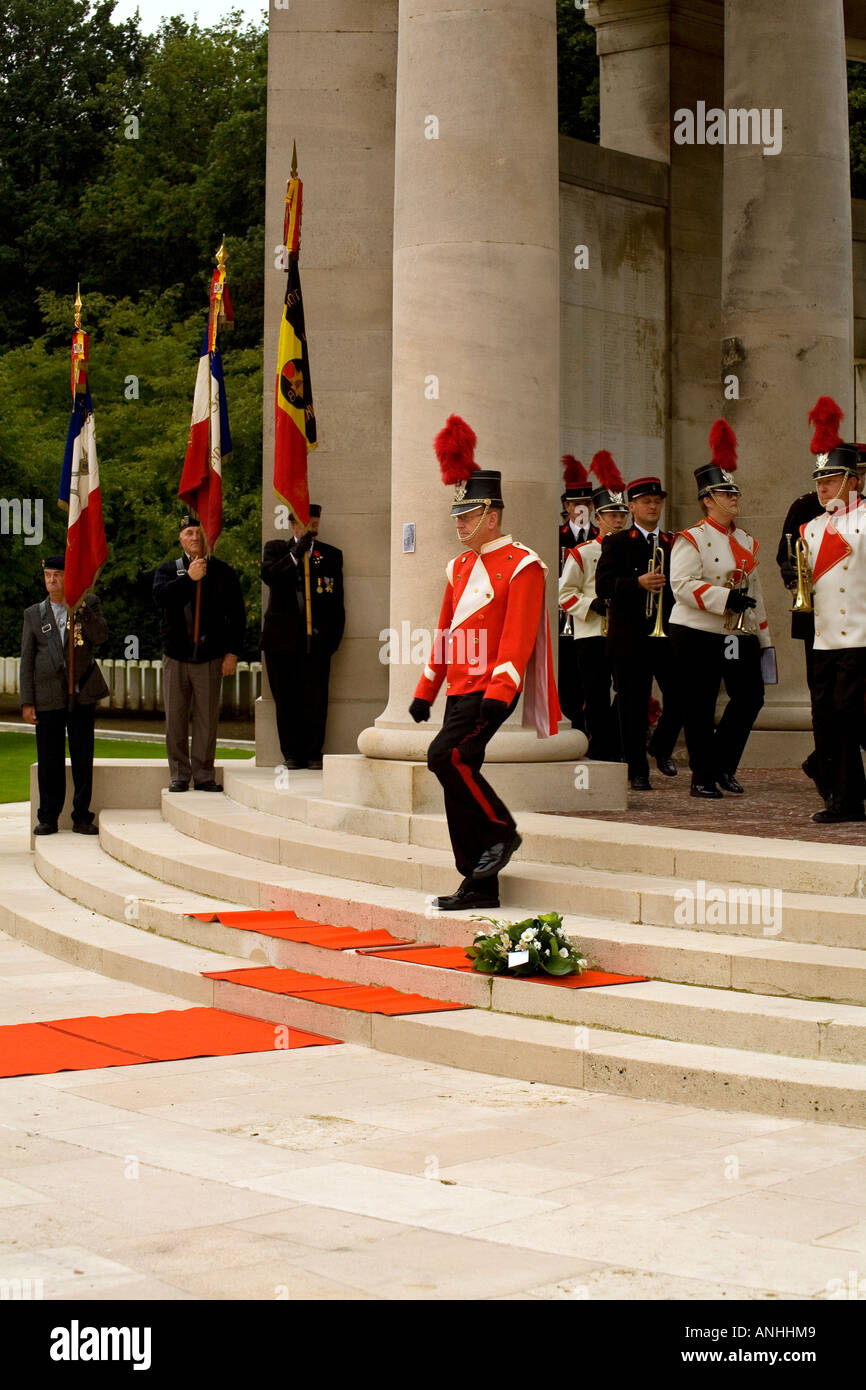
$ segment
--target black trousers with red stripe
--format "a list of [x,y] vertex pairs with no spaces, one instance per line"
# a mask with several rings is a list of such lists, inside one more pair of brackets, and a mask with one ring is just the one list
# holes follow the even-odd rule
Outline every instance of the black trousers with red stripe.
[[512,815],[490,785],[480,774],[486,747],[499,725],[486,723],[481,717],[482,692],[447,698],[443,726],[429,746],[427,760],[430,771],[434,773],[443,787],[447,822],[457,869],[466,878],[470,877],[483,852],[511,836],[517,828]]

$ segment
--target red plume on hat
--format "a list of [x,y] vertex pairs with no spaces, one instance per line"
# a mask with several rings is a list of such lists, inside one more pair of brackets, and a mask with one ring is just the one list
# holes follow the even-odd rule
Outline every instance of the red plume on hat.
[[599,450],[592,458],[590,470],[598,480],[599,485],[610,491],[621,492],[625,490],[625,483],[611,454],[606,450]]
[[844,416],[840,406],[830,396],[821,396],[808,415],[808,423],[813,426],[814,431],[810,447],[813,454],[828,453],[843,442],[837,429]]
[[464,420],[453,413],[434,439],[434,447],[439,463],[443,483],[450,485],[466,481],[479,468],[474,459],[474,451],[477,440],[476,434]]
[[585,466],[571,454],[562,456],[564,485],[567,490],[585,486],[590,482]]
[[729,423],[723,418],[718,418],[712,426],[709,435],[709,444],[711,451],[711,462],[728,472],[734,472],[737,467],[737,441],[735,433]]

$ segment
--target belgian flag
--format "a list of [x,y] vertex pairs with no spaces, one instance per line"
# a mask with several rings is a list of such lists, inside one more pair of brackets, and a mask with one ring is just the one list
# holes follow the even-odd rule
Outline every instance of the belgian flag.
[[297,520],[306,526],[309,521],[309,495],[307,471],[307,451],[316,447],[316,422],[312,396],[298,259],[303,185],[296,175],[293,159],[292,177],[287,186],[284,237],[288,260],[287,288],[279,335],[275,397],[274,490],[287,504]]

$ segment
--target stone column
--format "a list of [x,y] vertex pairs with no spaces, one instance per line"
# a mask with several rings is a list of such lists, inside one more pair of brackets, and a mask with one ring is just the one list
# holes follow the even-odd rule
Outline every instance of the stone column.
[[[300,264],[320,446],[309,457],[310,497],[323,505],[321,538],[343,550],[347,614],[346,635],[332,666],[327,751],[353,751],[357,735],[382,707],[388,681],[378,658],[380,632],[387,620],[390,487],[390,403],[393,191],[397,0],[292,0],[289,6],[270,5],[268,92],[263,435],[263,541],[291,534],[277,526],[273,488],[273,424],[276,345],[287,275],[274,264],[282,234],[285,189],[296,139],[304,199]],[[256,711],[257,759],[262,766],[279,762],[273,703],[266,684]]]
[[[762,579],[781,676],[780,686],[770,687],[758,727],[770,730],[810,729],[802,644],[789,641],[791,596],[782,588],[774,558],[785,512],[794,497],[812,488],[807,412],[821,393],[834,396],[846,413],[842,437],[854,438],[852,240],[843,0],[801,0],[795,22],[781,24],[776,0],[727,0],[725,40],[725,108],[778,111],[779,153],[765,153],[761,143],[730,143],[725,147],[724,188],[722,329],[725,370],[738,378],[739,398],[724,405],[738,436],[744,524],[762,541]],[[772,758],[773,739],[765,735],[763,745]]]
[[707,460],[707,431],[721,411],[721,385],[719,360],[721,260],[722,146],[703,143],[679,144],[674,138],[679,111],[721,106],[723,95],[723,0],[596,0],[587,7],[587,19],[596,29],[600,69],[601,145],[669,164],[669,400],[658,402],[669,421],[668,501],[664,521],[671,530],[692,522],[698,517],[693,469]]
[[[502,470],[505,502],[504,529],[540,553],[549,567],[549,601],[554,633],[557,559],[550,518],[557,516],[560,487],[558,341],[559,303],[558,147],[557,143],[555,0],[463,0],[458,7],[435,0],[401,0],[399,22],[395,183],[391,539],[391,630],[408,644],[391,666],[388,709],[359,738],[359,751],[375,758],[423,759],[432,727],[412,725],[407,712],[423,665],[411,643],[435,629],[445,582],[445,562],[459,550],[450,511],[453,490],[442,485],[432,439],[451,412],[464,417],[477,433],[478,466]],[[575,756],[585,744],[578,734],[542,740],[516,729],[490,749],[495,758],[563,759]],[[414,551],[403,551],[404,526],[414,524]]]

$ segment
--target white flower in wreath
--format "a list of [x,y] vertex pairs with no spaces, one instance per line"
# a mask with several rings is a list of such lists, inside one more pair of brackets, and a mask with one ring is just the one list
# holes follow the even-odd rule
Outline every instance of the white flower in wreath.
[[567,947],[562,947],[559,953],[561,957],[569,957],[569,951]]
[[581,957],[577,960],[577,964],[580,969],[584,969],[588,968],[589,963],[587,958]]

